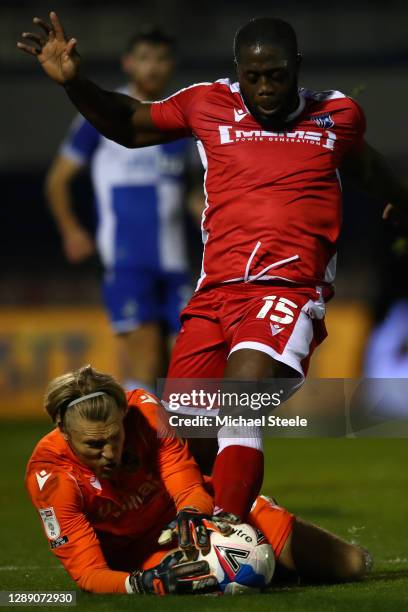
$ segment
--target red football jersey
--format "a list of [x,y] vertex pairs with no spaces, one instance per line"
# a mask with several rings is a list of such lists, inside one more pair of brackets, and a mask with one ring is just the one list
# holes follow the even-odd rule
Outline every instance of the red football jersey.
[[364,114],[356,102],[337,91],[314,92],[303,88],[299,90],[299,106],[287,119],[287,130],[278,133],[264,130],[245,106],[238,83],[231,83],[229,79],[222,79],[213,83],[198,84],[184,89],[162,101],[153,103],[151,109],[153,122],[161,130],[195,137],[205,169],[206,206],[203,214],[202,229],[204,248],[202,271],[197,288],[229,282],[283,279],[297,283],[317,285],[329,284],[334,280],[336,261],[336,245],[341,225],[341,186],[338,171],[345,153],[362,148],[365,126]]

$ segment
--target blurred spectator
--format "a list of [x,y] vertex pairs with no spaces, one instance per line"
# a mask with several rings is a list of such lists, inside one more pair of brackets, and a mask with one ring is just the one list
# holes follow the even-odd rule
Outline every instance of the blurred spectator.
[[[408,378],[408,300],[401,300],[392,304],[384,320],[374,330],[368,344],[366,357],[365,372],[368,377],[377,378]],[[408,399],[405,398],[405,408],[408,412],[407,405]]]
[[[93,238],[82,226],[75,214],[71,188],[72,181],[86,164],[90,164],[98,214],[97,249],[104,266],[103,295],[114,333],[117,337],[125,387],[132,388],[141,386],[153,389],[156,379],[162,372],[162,329],[164,325],[171,342],[179,327],[179,312],[190,295],[182,211],[187,145],[187,140],[141,149],[126,149],[100,135],[91,124],[80,116],[74,122],[47,175],[46,189],[50,207],[61,234],[64,252],[69,262],[76,263],[88,258],[95,250]],[[122,59],[122,67],[129,80],[119,91],[142,100],[156,100],[161,98],[174,68],[173,40],[156,28],[140,32],[132,38]]]
[[377,412],[389,417],[408,416],[408,389],[407,380],[401,381],[394,379],[408,379],[408,299],[403,299],[392,304],[384,320],[375,327],[367,347],[365,365],[365,374],[367,378],[376,380],[368,380],[369,395],[372,403],[377,406]]

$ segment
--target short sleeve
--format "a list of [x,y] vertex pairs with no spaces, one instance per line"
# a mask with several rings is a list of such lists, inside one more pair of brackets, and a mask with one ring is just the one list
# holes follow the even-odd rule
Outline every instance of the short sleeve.
[[81,116],[78,116],[73,122],[67,137],[64,141],[60,149],[60,154],[73,160],[76,161],[82,165],[89,163],[100,141],[101,135],[92,125]]
[[166,99],[151,104],[151,114],[152,120],[158,129],[167,132],[177,131],[185,135],[191,135],[193,131],[192,120],[192,112],[197,102],[207,90],[209,84],[197,84],[180,90]]

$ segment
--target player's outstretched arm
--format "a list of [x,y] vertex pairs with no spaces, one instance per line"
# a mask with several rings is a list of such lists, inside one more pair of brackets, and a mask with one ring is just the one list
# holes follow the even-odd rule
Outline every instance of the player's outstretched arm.
[[408,218],[408,185],[403,182],[394,172],[385,157],[366,142],[360,151],[347,156],[343,162],[341,170],[343,174],[364,191],[391,204],[385,210],[384,218],[387,218],[391,209],[395,209],[401,219],[407,226]]
[[50,12],[50,23],[37,17],[33,19],[34,24],[39,27],[39,33],[25,32],[21,35],[24,41],[17,43],[18,48],[32,56],[36,57],[44,71],[52,80],[64,87],[69,97],[81,114],[89,120],[100,133],[126,147],[141,147],[168,141],[172,139],[170,135],[160,131],[153,124],[150,113],[150,104],[138,101],[128,96],[114,92],[105,91],[83,76],[80,71],[81,62],[80,57],[76,49],[77,42],[76,38],[68,38],[55,12]]

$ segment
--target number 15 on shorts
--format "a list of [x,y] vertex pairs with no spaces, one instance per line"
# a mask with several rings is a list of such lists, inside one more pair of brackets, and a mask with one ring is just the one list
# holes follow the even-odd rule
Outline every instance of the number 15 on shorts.
[[292,323],[295,315],[293,310],[298,309],[298,305],[289,299],[282,297],[277,298],[277,296],[267,296],[263,298],[265,302],[257,315],[256,319],[264,319],[268,314],[271,321],[284,325]]

